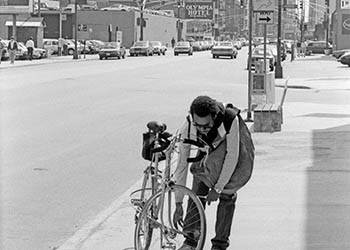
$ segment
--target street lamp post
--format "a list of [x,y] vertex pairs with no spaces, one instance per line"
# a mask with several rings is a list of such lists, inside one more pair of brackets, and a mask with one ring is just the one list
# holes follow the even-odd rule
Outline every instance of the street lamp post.
[[278,0],[278,22],[277,41],[277,57],[275,73],[275,78],[283,78],[283,69],[281,63],[281,45],[282,27],[282,0]]
[[326,49],[328,49],[329,45],[328,47],[329,35],[329,10],[330,12],[329,7],[329,1],[326,1],[326,21],[325,19],[326,23]]

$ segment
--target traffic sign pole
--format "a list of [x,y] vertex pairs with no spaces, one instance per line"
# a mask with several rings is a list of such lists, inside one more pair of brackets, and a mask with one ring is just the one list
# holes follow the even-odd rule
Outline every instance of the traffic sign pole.
[[277,42],[277,58],[275,72],[275,78],[283,78],[283,69],[281,63],[281,46],[282,20],[282,0],[278,0],[278,23]]

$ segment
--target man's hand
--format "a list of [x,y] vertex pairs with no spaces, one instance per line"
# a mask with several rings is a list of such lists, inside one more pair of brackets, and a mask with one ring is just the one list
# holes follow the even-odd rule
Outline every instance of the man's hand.
[[176,208],[174,213],[173,216],[173,220],[174,226],[177,230],[178,229],[178,225],[182,227],[184,226],[183,215],[183,211],[182,202],[177,202],[176,204]]
[[218,199],[220,194],[216,192],[214,188],[212,188],[208,194],[207,197],[207,199],[206,199],[209,206],[211,203],[211,202],[219,200]]

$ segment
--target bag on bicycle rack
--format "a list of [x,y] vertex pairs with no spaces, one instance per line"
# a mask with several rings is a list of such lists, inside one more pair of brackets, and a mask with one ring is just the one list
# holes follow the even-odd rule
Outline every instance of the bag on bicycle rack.
[[[153,154],[152,149],[154,149],[155,143],[155,134],[151,132],[146,132],[144,133],[143,134],[143,143],[142,152],[142,156],[145,160],[152,161]],[[160,155],[158,160],[160,161],[165,160],[165,154],[162,152],[161,151],[159,155]],[[159,140],[159,141],[162,146],[162,139]]]

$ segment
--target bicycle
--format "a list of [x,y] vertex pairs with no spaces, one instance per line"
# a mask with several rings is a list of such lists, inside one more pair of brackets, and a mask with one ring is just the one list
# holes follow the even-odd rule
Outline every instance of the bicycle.
[[[179,142],[187,143],[196,146],[200,151],[197,157],[188,159],[189,162],[201,160],[208,152],[208,147],[200,142],[182,138],[181,135],[172,135],[166,132],[166,125],[158,122],[149,122],[147,126],[154,134],[154,143],[151,152],[152,156],[150,166],[146,167],[142,188],[133,192],[130,197],[140,192],[140,198],[131,198],[131,204],[137,207],[136,208],[134,240],[135,250],[147,250],[151,247],[152,236],[155,230],[159,230],[159,236],[160,246],[162,249],[169,248],[174,250],[182,244],[186,237],[191,239],[197,243],[196,250],[202,250],[204,246],[206,235],[206,220],[203,205],[205,197],[197,197],[191,190],[184,186],[176,185],[172,179],[171,171],[172,157]],[[174,225],[173,220],[173,215],[178,197],[181,197],[183,210],[186,211],[185,219],[181,226]],[[166,160],[162,176],[160,174],[159,165],[160,158]],[[151,187],[147,188],[147,182],[151,179]],[[152,192],[147,198],[146,192]]]

